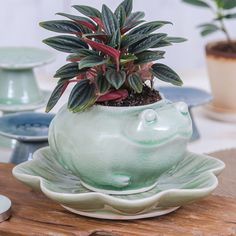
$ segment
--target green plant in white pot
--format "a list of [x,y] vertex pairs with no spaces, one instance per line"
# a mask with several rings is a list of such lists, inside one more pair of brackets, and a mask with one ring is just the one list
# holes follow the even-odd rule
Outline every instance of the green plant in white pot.
[[124,0],[113,13],[105,4],[101,11],[87,6],[77,6],[73,7],[85,16],[78,16],[58,13],[71,20],[61,20],[42,22],[41,26],[52,31],[71,34],[49,38],[43,42],[60,51],[69,53],[67,59],[69,63],[58,70],[55,76],[59,81],[48,103],[47,109],[48,113],[57,102],[69,84],[74,84],[67,104],[62,107],[50,125],[49,138],[49,147],[37,151],[34,155],[33,161],[17,166],[12,173],[19,179],[33,188],[41,189],[47,196],[60,203],[67,209],[76,213],[97,218],[118,219],[132,219],[148,217],[169,213],[184,204],[191,202],[208,195],[217,185],[217,180],[212,173],[218,174],[223,168],[223,164],[215,159],[190,153],[186,149],[187,143],[192,133],[192,125],[187,106],[184,102],[172,103],[167,100],[153,88],[154,77],[177,86],[182,85],[182,81],[174,71],[165,65],[154,61],[164,58],[165,52],[159,48],[184,41],[182,38],[170,37],[166,34],[155,31],[170,22],[162,21],[144,22],[144,12],[132,12],[132,0]]
[[191,5],[200,7],[209,11],[212,15],[212,20],[208,23],[206,23],[199,25],[201,32],[201,36],[207,36],[217,32],[221,32],[225,36],[225,40],[214,42],[208,43],[206,46],[206,54],[207,60],[208,70],[213,97],[213,109],[220,112],[227,113],[236,113],[236,95],[235,91],[236,85],[236,42],[232,38],[226,26],[225,21],[230,20],[236,20],[236,0],[183,0],[183,2],[191,4]]

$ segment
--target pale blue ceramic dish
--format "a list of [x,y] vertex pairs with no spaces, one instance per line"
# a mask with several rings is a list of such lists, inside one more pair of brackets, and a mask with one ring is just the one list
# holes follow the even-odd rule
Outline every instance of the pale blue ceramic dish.
[[17,164],[28,160],[32,158],[33,152],[40,148],[48,145],[48,132],[49,126],[54,116],[53,114],[36,113],[30,112],[26,112],[24,113],[17,113],[4,116],[0,118],[0,135],[1,135],[7,138],[16,140],[17,142],[11,158],[11,162]]

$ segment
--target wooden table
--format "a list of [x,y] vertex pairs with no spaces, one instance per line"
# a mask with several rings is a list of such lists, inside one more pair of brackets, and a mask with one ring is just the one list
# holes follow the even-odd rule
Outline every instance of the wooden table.
[[12,217],[7,221],[0,224],[0,236],[50,236],[68,236],[72,235],[83,236],[150,236],[173,236],[177,235],[186,236],[190,235],[197,236],[231,236],[236,235],[236,176],[235,172],[236,168],[236,151],[228,151],[230,152],[214,154],[220,156],[226,163],[227,167],[220,179],[220,186],[215,193],[216,194],[198,202],[181,208],[177,211],[165,216],[142,220],[135,220],[127,222],[118,221],[98,220],[82,217],[66,211],[59,205],[51,201],[41,194],[34,192],[13,178],[11,172],[13,166],[10,164],[0,164],[0,193],[9,197],[12,201]]

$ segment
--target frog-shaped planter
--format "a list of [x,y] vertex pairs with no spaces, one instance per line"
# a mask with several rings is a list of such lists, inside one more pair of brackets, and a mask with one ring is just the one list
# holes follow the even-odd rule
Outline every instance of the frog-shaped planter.
[[56,154],[58,160],[63,166],[74,174],[79,176],[84,186],[90,190],[113,194],[131,194],[146,191],[154,187],[159,176],[168,169],[178,163],[184,156],[187,143],[192,134],[192,125],[187,105],[181,102],[175,104],[163,99],[156,103],[144,106],[128,107],[109,107],[97,105],[81,113],[70,113],[65,105],[56,116],[51,124],[49,132],[49,142],[51,150]]

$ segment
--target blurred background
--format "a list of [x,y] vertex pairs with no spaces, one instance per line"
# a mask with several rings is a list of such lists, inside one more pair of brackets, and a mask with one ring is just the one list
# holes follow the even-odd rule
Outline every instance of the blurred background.
[[[144,11],[146,14],[146,20],[165,20],[173,22],[174,26],[168,25],[162,28],[165,31],[174,36],[181,36],[187,38],[188,42],[167,48],[167,53],[166,64],[171,66],[182,72],[185,71],[201,69],[205,66],[204,49],[205,42],[223,38],[221,34],[217,33],[204,39],[200,36],[199,31],[195,27],[203,22],[207,22],[212,19],[211,11],[193,7],[182,3],[181,0],[134,0],[134,11]],[[56,19],[61,19],[63,18],[55,15],[56,12],[72,12],[76,13],[76,10],[69,7],[74,4],[89,5],[100,9],[103,2],[113,9],[120,3],[120,0],[36,0],[8,0],[1,2],[0,15],[0,46],[27,46],[46,47],[41,42],[44,38],[49,37],[55,34],[41,28],[37,25],[41,21]],[[56,67],[60,64],[63,64],[65,60],[65,55],[59,52],[58,61],[51,67]],[[236,36],[235,26],[233,25],[234,21],[227,22],[231,32]]]

